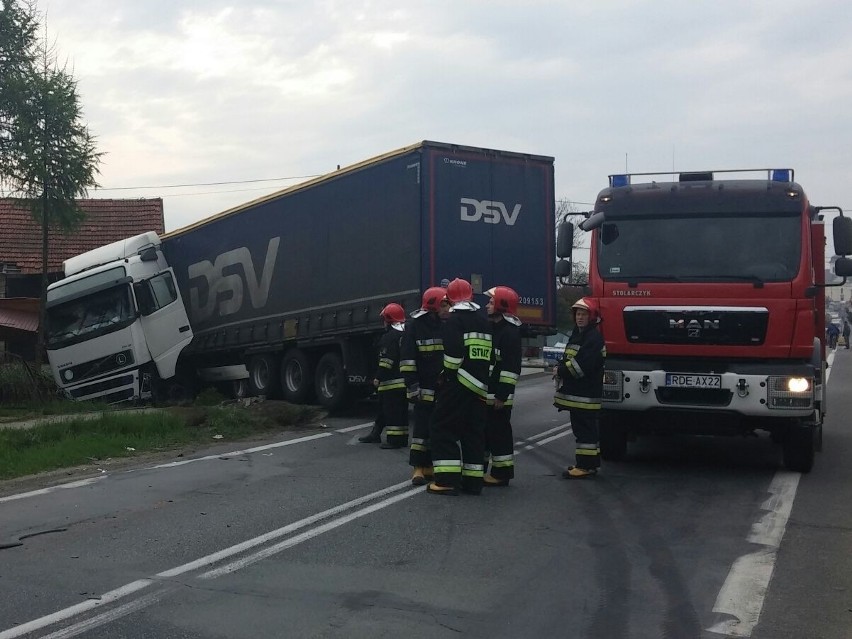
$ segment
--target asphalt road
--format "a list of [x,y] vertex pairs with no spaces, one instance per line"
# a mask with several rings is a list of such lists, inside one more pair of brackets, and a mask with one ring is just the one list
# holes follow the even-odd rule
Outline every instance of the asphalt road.
[[607,464],[595,480],[568,483],[558,475],[572,459],[573,442],[567,415],[551,408],[552,384],[547,376],[523,378],[514,415],[518,476],[509,488],[488,489],[482,496],[439,497],[410,486],[406,453],[356,443],[369,424],[372,406],[363,406],[347,416],[328,419],[324,428],[287,433],[243,451],[221,448],[129,470],[103,473],[71,485],[20,493],[0,490],[0,639],[17,637],[238,638],[510,637],[671,638],[743,636],[762,639],[850,637],[852,622],[850,435],[845,422],[852,406],[846,390],[852,382],[852,351],[842,350],[832,366],[824,449],[810,475],[784,472],[778,448],[766,436],[744,439],[675,438],[643,440],[632,446],[628,462]]

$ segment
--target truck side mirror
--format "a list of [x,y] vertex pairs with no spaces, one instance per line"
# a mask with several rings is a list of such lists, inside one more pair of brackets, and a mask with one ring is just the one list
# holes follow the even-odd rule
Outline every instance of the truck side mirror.
[[[852,259],[844,257],[836,258],[834,265],[835,274],[840,277],[848,277],[852,276]],[[843,218],[848,220],[850,218]]]
[[833,219],[833,241],[836,254],[843,256],[852,254],[852,219],[841,214]]
[[570,260],[562,259],[557,262],[555,268],[555,273],[557,277],[562,278],[570,277],[572,273],[572,266]]
[[574,227],[572,223],[564,220],[558,225],[557,238],[557,257],[570,260],[572,256],[573,242],[573,233]]
[[157,261],[157,249],[153,246],[149,246],[139,252],[140,260],[144,262]]

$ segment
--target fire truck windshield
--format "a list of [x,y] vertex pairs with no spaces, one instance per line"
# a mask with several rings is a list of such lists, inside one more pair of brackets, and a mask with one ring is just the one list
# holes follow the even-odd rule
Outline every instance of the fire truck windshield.
[[628,218],[603,223],[597,238],[598,272],[605,280],[709,281],[790,281],[798,273],[802,247],[801,236],[801,219],[797,216],[773,216],[765,214],[750,216],[724,217],[706,216],[702,217]]

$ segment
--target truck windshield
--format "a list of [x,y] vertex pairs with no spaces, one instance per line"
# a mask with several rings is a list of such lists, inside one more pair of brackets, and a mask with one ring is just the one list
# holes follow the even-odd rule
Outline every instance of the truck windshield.
[[598,266],[600,276],[608,280],[701,281],[752,282],[790,281],[798,272],[801,253],[801,219],[797,216],[771,216],[762,214],[753,216],[721,217],[692,217],[621,219],[603,224],[598,235]]
[[90,295],[47,308],[47,346],[53,349],[62,347],[121,329],[135,321],[135,314],[129,285],[123,284],[115,287],[99,291]]

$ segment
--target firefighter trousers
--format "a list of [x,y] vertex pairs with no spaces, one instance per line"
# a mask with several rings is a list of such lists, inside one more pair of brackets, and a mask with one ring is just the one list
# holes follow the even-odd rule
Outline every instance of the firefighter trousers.
[[576,467],[581,469],[592,470],[600,467],[599,410],[571,409],[570,413],[572,428],[576,440],[575,451]]
[[379,392],[378,395],[386,436],[387,443],[393,446],[404,447],[408,445],[408,406],[405,389],[394,389]]
[[414,467],[430,467],[432,463],[429,434],[430,423],[435,405],[435,401],[417,401],[413,407],[414,422],[411,442],[410,447],[409,464]]
[[[504,406],[500,410],[488,405],[487,412],[485,446],[486,456],[490,453],[491,468],[490,475],[496,479],[507,481],[514,478],[514,466],[513,455],[514,441],[511,423],[512,406]],[[486,466],[488,461],[486,457]]]
[[486,410],[486,401],[464,387],[456,380],[447,380],[437,391],[436,404],[430,425],[430,442],[435,481],[440,486],[459,488],[468,493],[481,494],[484,471],[484,446]]

